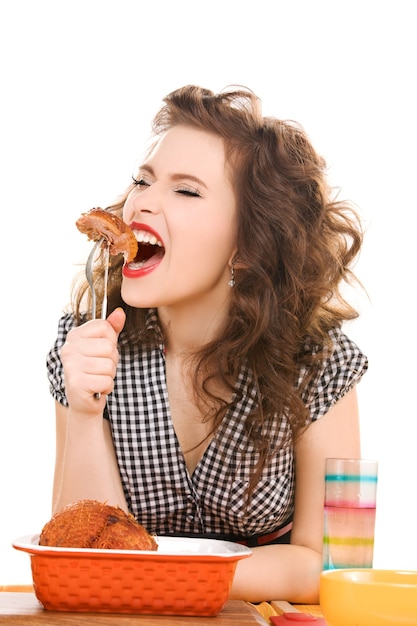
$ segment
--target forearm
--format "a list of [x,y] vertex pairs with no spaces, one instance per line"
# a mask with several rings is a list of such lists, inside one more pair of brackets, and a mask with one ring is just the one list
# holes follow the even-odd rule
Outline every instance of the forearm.
[[72,415],[69,410],[66,421],[65,445],[57,463],[54,490],[53,508],[54,513],[70,503],[82,499],[93,499],[111,504],[120,506],[127,511],[127,507],[115,456],[105,420],[100,417],[96,418],[85,418],[84,416]]
[[322,564],[321,554],[309,548],[295,545],[279,544],[253,548],[253,555],[238,562],[230,596],[230,598],[255,602],[275,600],[286,600],[290,602],[313,604],[319,602],[319,581]]

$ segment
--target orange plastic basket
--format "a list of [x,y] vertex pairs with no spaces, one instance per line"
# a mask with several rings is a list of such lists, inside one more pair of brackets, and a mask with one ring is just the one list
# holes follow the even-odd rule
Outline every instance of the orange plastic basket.
[[30,554],[34,592],[46,610],[84,612],[154,614],[159,615],[208,616],[217,615],[228,599],[238,559],[248,558],[252,554],[249,548],[236,543],[207,539],[163,537],[158,538],[158,551],[142,551],[104,550],[47,547],[38,545],[39,535],[21,537],[13,542],[13,547]]

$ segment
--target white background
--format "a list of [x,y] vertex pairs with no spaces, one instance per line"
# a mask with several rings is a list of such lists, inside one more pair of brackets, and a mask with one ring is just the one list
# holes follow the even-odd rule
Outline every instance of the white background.
[[274,0],[171,1],[1,0],[0,29],[1,273],[1,328],[2,346],[0,460],[0,585],[31,582],[29,557],[11,548],[13,538],[37,532],[49,518],[54,455],[54,411],[46,380],[45,355],[55,338],[58,317],[68,300],[70,282],[90,247],[73,225],[80,212],[111,202],[124,190],[150,131],[150,121],[165,94],[185,84],[196,83],[217,91],[229,84],[246,84],[262,97],[265,113],[300,121],[328,162],[331,181],[341,188],[341,195],[356,202],[364,217],[368,236],[356,271],[369,292],[354,298],[363,315],[347,330],[369,356],[370,370],[359,387],[362,421],[363,457],[378,458],[380,466],[374,566],[417,569],[414,510],[416,441],[415,370],[416,339],[414,310],[416,198],[416,43],[412,2],[405,0],[316,1]]

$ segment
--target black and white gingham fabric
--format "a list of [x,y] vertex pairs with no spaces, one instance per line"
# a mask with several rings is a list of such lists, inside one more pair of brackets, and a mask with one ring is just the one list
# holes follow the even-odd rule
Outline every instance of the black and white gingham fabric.
[[[245,492],[257,457],[255,451],[245,435],[243,425],[255,402],[248,385],[248,371],[242,370],[238,384],[242,392],[242,399],[228,415],[191,477],[188,472],[171,422],[165,378],[165,361],[163,348],[147,350],[134,346],[122,351],[117,372],[114,391],[108,396],[106,414],[110,420],[117,458],[128,505],[135,518],[151,532],[161,535],[175,533],[244,536],[269,533],[284,524],[292,515],[294,500],[294,470],[292,448],[286,446],[265,469],[249,505],[245,507]],[[333,332],[334,347],[317,378],[305,392],[304,397],[313,421],[321,416],[359,381],[367,368],[367,359],[347,336],[338,330]],[[71,315],[64,315],[60,321],[57,339],[47,358],[48,374],[52,396],[59,402],[67,406],[60,350],[73,323]],[[278,443],[289,426],[285,423],[269,434],[270,440]]]

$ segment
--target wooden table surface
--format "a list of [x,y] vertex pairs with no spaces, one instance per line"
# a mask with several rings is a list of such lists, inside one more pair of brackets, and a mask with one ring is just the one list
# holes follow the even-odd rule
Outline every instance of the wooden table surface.
[[268,624],[253,606],[243,601],[228,601],[219,614],[213,617],[152,616],[141,615],[75,613],[48,611],[44,610],[32,592],[5,592],[0,592],[0,623],[12,626],[29,624],[33,626],[88,626],[92,625],[109,626],[184,626],[188,625],[197,626],[264,626]]

